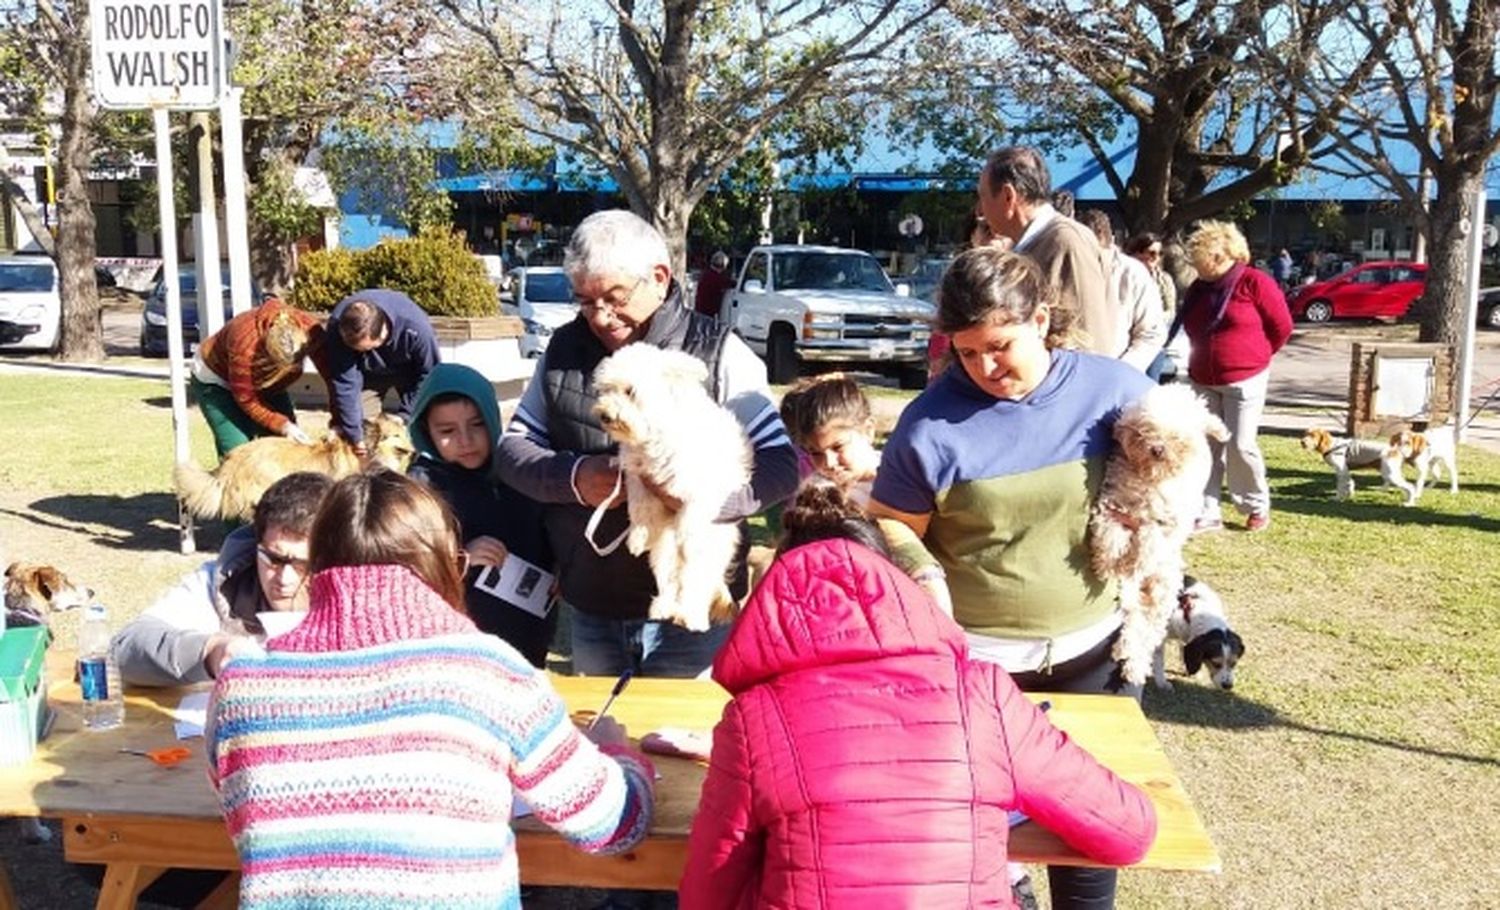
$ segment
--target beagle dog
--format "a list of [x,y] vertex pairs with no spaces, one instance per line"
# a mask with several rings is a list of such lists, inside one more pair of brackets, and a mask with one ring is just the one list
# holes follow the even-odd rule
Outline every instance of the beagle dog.
[[[1235,669],[1245,652],[1245,645],[1240,636],[1229,627],[1222,600],[1210,586],[1190,575],[1185,575],[1183,588],[1178,597],[1178,602],[1168,619],[1167,639],[1182,642],[1182,654],[1186,675],[1191,677],[1207,666],[1212,683],[1225,690],[1233,689]],[[1153,682],[1158,689],[1168,690],[1173,687],[1166,677],[1164,663],[1165,642],[1155,652],[1153,663]]]
[[84,606],[93,599],[94,593],[91,589],[75,584],[56,568],[51,566],[14,562],[4,572],[4,605],[7,626],[24,626],[47,625],[49,614],[65,611]]
[[1334,470],[1336,478],[1336,500],[1343,501],[1349,499],[1354,491],[1352,469],[1377,465],[1384,483],[1403,491],[1407,498],[1407,505],[1415,501],[1415,490],[1405,479],[1402,472],[1402,457],[1389,445],[1373,440],[1338,437],[1323,429],[1313,428],[1306,431],[1301,440],[1301,447],[1316,453]]
[[1459,488],[1456,472],[1456,434],[1453,425],[1446,425],[1419,432],[1404,430],[1393,435],[1390,440],[1390,448],[1404,463],[1413,465],[1417,471],[1415,488],[1409,491],[1407,505],[1412,505],[1420,497],[1429,478],[1437,479],[1433,468],[1441,466],[1447,474],[1450,493],[1456,494]]

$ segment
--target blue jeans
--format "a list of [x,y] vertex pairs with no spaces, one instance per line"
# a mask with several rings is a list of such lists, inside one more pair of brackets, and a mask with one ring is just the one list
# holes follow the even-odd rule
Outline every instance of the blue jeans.
[[618,676],[628,667],[642,677],[678,678],[695,678],[710,668],[714,657],[727,639],[732,624],[726,623],[714,626],[708,632],[694,633],[672,623],[641,620],[609,620],[586,614],[575,607],[572,611],[572,658],[574,673],[581,675]]

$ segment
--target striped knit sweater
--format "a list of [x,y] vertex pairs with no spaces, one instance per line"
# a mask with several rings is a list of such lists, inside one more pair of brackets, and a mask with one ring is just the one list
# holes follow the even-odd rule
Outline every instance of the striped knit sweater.
[[588,852],[621,852],[640,842],[650,822],[654,776],[647,759],[622,749],[608,758],[578,732],[546,678],[500,640],[483,634],[403,566],[364,566],[327,569],[313,579],[311,612],[298,629],[269,641],[267,656],[241,658],[226,666],[217,683],[207,738],[212,779],[242,864],[242,910],[358,907],[519,908],[518,867],[510,821],[513,797],[523,799],[538,818]]

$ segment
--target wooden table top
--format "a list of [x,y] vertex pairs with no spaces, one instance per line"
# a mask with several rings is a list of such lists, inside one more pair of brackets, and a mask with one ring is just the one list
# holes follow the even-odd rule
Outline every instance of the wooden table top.
[[[162,768],[143,757],[120,753],[119,748],[153,749],[177,745],[170,710],[188,689],[132,690],[127,695],[126,723],[116,730],[93,732],[81,730],[77,685],[58,681],[49,693],[57,718],[52,731],[28,765],[0,769],[0,816],[21,816],[218,821],[220,812],[208,781],[201,738],[183,742],[194,754],[178,766]],[[1172,870],[1219,871],[1220,859],[1190,800],[1138,705],[1129,699],[1100,696],[1036,694],[1052,701],[1051,720],[1122,777],[1141,787],[1154,802],[1159,818],[1159,838],[1139,867]],[[712,729],[728,696],[714,683],[702,681],[637,678],[609,711],[635,738],[661,726]],[[695,811],[705,770],[689,760],[653,757],[660,774],[651,840],[684,841]],[[1081,864],[1081,858],[1051,833],[1032,823],[1012,830],[1009,855],[1016,860]],[[554,676],[551,681],[572,710],[592,712],[603,706],[613,679]],[[533,819],[515,823],[525,868],[527,842],[564,844]]]

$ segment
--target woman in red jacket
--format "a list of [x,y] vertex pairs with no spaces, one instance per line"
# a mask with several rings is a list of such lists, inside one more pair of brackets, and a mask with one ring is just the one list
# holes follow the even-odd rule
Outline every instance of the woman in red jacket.
[[1140,860],[1155,837],[1155,811],[1142,792],[1121,780],[1054,728],[996,665],[968,660],[962,630],[883,555],[882,537],[830,484],[813,480],[783,517],[787,534],[775,563],[752,596],[714,665],[714,678],[734,696],[715,731],[711,762],[690,839],[688,864],[680,888],[680,908],[1007,908],[1013,906],[1007,871],[1008,810],[1018,808],[1097,862],[1120,866]]
[[1208,221],[1200,224],[1184,243],[1199,277],[1186,291],[1178,318],[1191,342],[1189,374],[1195,388],[1231,432],[1227,443],[1210,442],[1214,465],[1205,489],[1204,508],[1194,528],[1200,532],[1223,529],[1219,489],[1226,478],[1232,504],[1246,519],[1246,530],[1263,531],[1270,523],[1270,497],[1264,463],[1256,438],[1265,403],[1271,359],[1290,337],[1293,324],[1283,292],[1272,277],[1248,265],[1250,257],[1246,238],[1233,223]]

